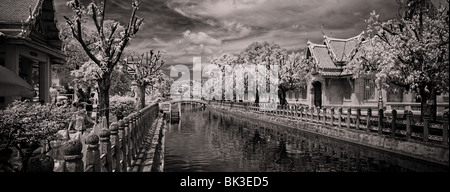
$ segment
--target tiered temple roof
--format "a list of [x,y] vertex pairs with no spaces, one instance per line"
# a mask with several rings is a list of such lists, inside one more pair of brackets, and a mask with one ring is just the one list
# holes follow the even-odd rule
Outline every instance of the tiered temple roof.
[[343,65],[344,66],[353,59],[358,52],[357,51],[359,44],[363,42],[362,33],[354,37],[346,39],[342,39],[329,37],[325,35],[323,44],[316,44],[309,41],[307,42],[308,52],[308,56],[313,57],[318,69],[318,73],[325,76],[329,76],[338,77],[351,75],[351,73],[343,69]]
[[[64,55],[61,51],[62,42],[59,37],[59,31],[56,24],[54,5],[52,0],[0,0],[0,37],[14,41],[15,40],[24,40],[30,42],[34,46],[45,50],[53,56],[53,58],[64,58]],[[62,61],[53,60],[58,64]]]

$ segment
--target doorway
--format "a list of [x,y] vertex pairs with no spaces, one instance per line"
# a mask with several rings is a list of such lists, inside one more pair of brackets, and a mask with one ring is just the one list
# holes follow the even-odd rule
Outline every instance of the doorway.
[[315,82],[313,83],[314,93],[314,106],[317,107],[321,108],[322,104],[322,86],[320,82]]

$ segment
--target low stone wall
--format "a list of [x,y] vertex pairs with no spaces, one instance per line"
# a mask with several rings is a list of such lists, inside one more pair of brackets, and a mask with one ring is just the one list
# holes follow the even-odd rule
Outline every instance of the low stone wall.
[[276,124],[282,126],[299,129],[308,132],[341,140],[378,149],[395,153],[411,157],[445,165],[449,164],[449,146],[441,143],[434,143],[415,140],[403,140],[396,138],[391,135],[381,135],[375,132],[369,132],[362,130],[341,128],[336,126],[326,125],[318,123],[301,121],[280,116],[273,116],[260,113],[256,113],[252,111],[244,111],[237,109],[231,109],[218,106],[210,106],[211,108],[222,111],[226,113],[240,117],[244,116],[250,119]]
[[[58,141],[54,141],[50,143],[53,149],[47,154],[55,160],[54,172],[124,172],[143,171],[143,168],[150,163],[151,168],[154,162],[153,159],[155,152],[152,148],[159,148],[161,131],[162,118],[159,112],[158,104],[155,103],[137,112],[131,114],[118,122],[114,122],[108,127],[102,127],[97,133],[93,130],[88,134],[83,134],[79,140]],[[66,140],[70,138],[69,133],[66,132],[67,136]]]

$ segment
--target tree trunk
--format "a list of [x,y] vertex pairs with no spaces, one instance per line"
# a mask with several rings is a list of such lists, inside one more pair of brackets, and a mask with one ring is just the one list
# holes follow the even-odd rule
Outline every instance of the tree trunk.
[[106,121],[108,126],[109,124],[109,108],[110,104],[109,99],[109,95],[110,81],[109,79],[107,80],[103,78],[104,79],[102,79],[98,81],[99,87],[99,97],[98,104],[99,102],[98,111],[98,117],[106,116]]
[[431,121],[436,121],[437,115],[436,92],[437,91],[433,88],[428,92],[425,91],[425,88],[421,88],[420,90],[421,102],[421,120],[423,120],[423,117],[429,117]]
[[278,96],[281,107],[282,106],[286,104],[287,104],[286,95],[287,90],[280,86],[278,88]]
[[258,88],[256,88],[255,101],[255,103],[259,103],[259,93]]
[[136,93],[135,93],[137,97],[136,107],[135,107],[137,112],[138,110],[139,112],[139,110],[144,108],[145,106],[145,91],[146,87],[142,85],[139,85],[136,90]]

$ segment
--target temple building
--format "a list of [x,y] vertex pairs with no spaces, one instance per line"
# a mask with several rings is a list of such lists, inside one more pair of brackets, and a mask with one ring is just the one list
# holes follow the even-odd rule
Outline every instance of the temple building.
[[[362,33],[358,35],[347,39],[335,38],[329,37],[325,35],[322,43],[318,44],[307,41],[307,57],[312,57],[315,64],[315,71],[306,88],[299,91],[289,91],[287,94],[288,103],[296,103],[310,106],[331,108],[332,107],[336,108],[340,107],[349,108],[368,108],[377,109],[379,104],[388,111],[394,109],[402,111],[405,110],[411,110],[415,113],[420,114],[421,105],[414,92],[405,92],[402,87],[391,86],[387,89],[378,89],[374,81],[375,76],[367,76],[358,78],[354,78],[353,74],[346,70],[344,66],[353,61],[353,58],[357,58],[359,53],[357,50],[358,45],[364,46],[365,42]],[[448,107],[449,95],[437,95],[437,108],[438,114]]]
[[[54,0],[0,0],[0,65],[12,71],[25,80],[36,90],[34,101],[45,102],[50,102],[51,73],[52,65],[59,65],[65,63],[65,56],[62,50],[62,42],[59,36],[59,32],[55,15]],[[4,107],[16,99],[24,99],[23,95],[14,96],[0,97],[0,107]],[[9,90],[0,90],[1,93]]]

